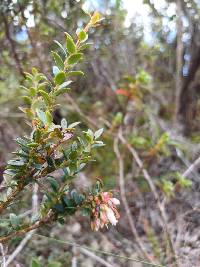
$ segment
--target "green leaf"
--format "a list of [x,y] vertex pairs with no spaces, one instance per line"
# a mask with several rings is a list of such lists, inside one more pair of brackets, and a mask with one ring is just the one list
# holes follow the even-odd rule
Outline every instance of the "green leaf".
[[122,112],[117,112],[117,113],[114,118],[113,121],[113,125],[116,126],[120,125],[121,124],[123,120],[123,116]]
[[141,136],[139,136],[133,135],[130,140],[130,143],[135,146],[135,147],[139,149],[142,148],[144,149],[145,148],[148,146],[148,140]]
[[101,129],[97,130],[94,135],[94,138],[97,139],[101,136],[104,130],[102,127]]
[[33,258],[31,262],[31,263],[30,267],[42,267],[38,259],[37,258]]
[[32,87],[30,87],[29,91],[29,95],[32,96],[36,96],[37,92],[36,88]]
[[72,197],[77,205],[80,205],[83,201],[84,200],[84,196],[80,194],[79,196],[76,191],[72,191],[71,196],[72,194]]
[[64,71],[60,72],[57,74],[56,75],[54,79],[56,84],[59,85],[60,85],[65,82],[66,77],[64,72],[62,72]]
[[82,172],[82,170],[86,165],[86,163],[81,163],[77,169],[76,174],[80,172],[81,170]]
[[71,36],[67,33],[65,34],[67,35],[66,44],[67,50],[69,54],[72,54],[76,52],[76,46]]
[[26,75],[26,79],[32,82],[34,78],[33,75],[29,74],[31,73],[25,72],[23,73]]
[[82,133],[85,133],[86,137],[89,142],[92,142],[94,138],[94,134],[91,129],[87,129],[89,130],[86,132],[85,131]]
[[64,68],[64,63],[62,59],[56,52],[52,51],[52,52],[54,59],[55,62],[57,66],[60,70],[63,70]]
[[75,204],[73,200],[74,199],[67,198],[67,196],[63,196],[63,201],[66,206],[65,210],[66,210],[69,215],[73,215],[76,211]]
[[47,156],[46,159],[47,162],[49,167],[54,167],[55,164],[53,158],[52,160],[51,156]]
[[26,115],[29,119],[33,119],[34,118],[34,114],[30,108],[27,108],[19,107],[19,110],[26,114]]
[[181,186],[187,188],[187,187],[191,187],[192,185],[192,181],[187,178],[183,176],[178,172],[175,173],[177,179],[177,183]]
[[57,88],[61,89],[65,88],[74,81],[67,81],[63,83]]
[[92,43],[88,43],[84,44],[79,47],[79,51],[82,51],[86,49],[92,45]]
[[46,118],[46,120],[49,126],[53,121],[53,118],[50,112],[48,110],[45,112]]
[[59,188],[59,184],[58,183],[55,179],[54,177],[50,176],[49,177],[48,175],[47,180],[50,184],[52,188],[55,192],[57,192]]
[[81,215],[83,216],[87,216],[88,217],[91,213],[91,209],[86,207],[85,207],[81,209]]
[[71,89],[69,88],[62,88],[60,89],[59,89],[54,92],[54,96],[58,96],[65,93],[69,92]]
[[68,126],[69,129],[74,128],[82,122],[75,122],[71,124]]
[[165,192],[167,196],[172,196],[173,195],[174,185],[171,181],[163,180],[162,184],[162,188],[164,192]]
[[90,23],[91,21],[91,24],[95,25],[97,23],[101,20],[101,16],[99,12],[97,11],[95,11],[91,18]]
[[59,213],[64,213],[65,209],[64,211],[64,207],[62,203],[58,203],[56,204],[55,204],[53,208]]
[[33,140],[36,142],[39,142],[41,139],[42,133],[40,129],[36,129],[35,131],[34,129],[32,136],[33,136]]
[[18,145],[19,143],[20,147],[26,147],[27,149],[28,145],[27,147],[28,141],[21,138],[17,138],[16,141]]
[[192,181],[184,177],[180,177],[178,181],[179,184],[183,187],[191,187],[192,185]]
[[101,147],[106,145],[101,141],[95,141],[95,142],[92,146],[92,148],[97,147]]
[[16,170],[6,169],[4,172],[4,174],[11,176],[15,176],[17,173],[17,171]]
[[37,115],[41,122],[43,122],[44,126],[45,125],[47,124],[47,120],[45,112],[41,110],[37,109],[36,111]]
[[51,101],[48,93],[42,90],[37,91],[40,93],[43,98],[46,105],[49,105]]
[[81,43],[86,41],[88,38],[88,34],[83,30],[81,30],[77,32],[77,35]]
[[81,71],[70,71],[66,73],[66,76],[74,76],[83,75],[85,74]]
[[34,67],[32,69],[32,73],[35,77],[38,73],[38,70]]
[[27,145],[30,147],[37,147],[38,145],[38,143],[34,142],[30,143]]
[[101,191],[102,185],[100,181],[97,181],[94,188],[95,193],[97,194]]
[[19,226],[20,222],[20,218],[16,215],[14,213],[10,213],[10,220],[12,227],[16,228],[17,227]]
[[26,163],[24,161],[20,160],[10,160],[6,163],[9,165],[14,166],[22,166]]
[[65,48],[61,45],[63,44],[61,44],[56,40],[53,41],[58,45],[62,52],[66,55],[67,54]]
[[30,105],[32,104],[32,101],[30,97],[26,96],[22,96],[23,100],[24,100],[25,104]]
[[80,62],[80,58],[81,59],[83,54],[81,53],[75,53],[77,54],[72,54],[72,55],[68,57],[68,64],[72,65],[78,62],[79,60]]

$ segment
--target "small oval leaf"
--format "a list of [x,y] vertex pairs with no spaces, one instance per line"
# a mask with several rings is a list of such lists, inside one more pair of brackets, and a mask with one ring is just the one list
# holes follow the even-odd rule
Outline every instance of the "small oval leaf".
[[60,85],[65,82],[65,77],[66,79],[65,74],[64,72],[58,72],[60,73],[56,74],[55,79],[54,79],[56,84],[59,85]]
[[72,55],[68,57],[68,64],[72,65],[76,63],[81,59],[83,54],[81,53],[75,53],[77,54],[72,54]]

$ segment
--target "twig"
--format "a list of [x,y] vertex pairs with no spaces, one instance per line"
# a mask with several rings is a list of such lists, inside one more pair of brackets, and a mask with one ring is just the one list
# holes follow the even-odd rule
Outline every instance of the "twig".
[[70,102],[73,107],[81,117],[82,117],[92,125],[93,127],[98,128],[98,124],[92,119],[86,115],[84,114],[75,101],[71,96],[67,95],[66,97],[69,102]]
[[138,154],[134,148],[126,141],[122,134],[122,132],[120,128],[118,135],[118,136],[121,141],[127,148],[132,155],[136,162],[139,168],[142,170],[144,177],[148,184],[156,202],[160,215],[162,219],[164,231],[165,232],[166,240],[168,241],[171,254],[171,257],[173,261],[174,266],[178,267],[180,265],[178,265],[176,253],[174,247],[169,229],[168,230],[167,218],[164,205],[161,202],[155,186],[152,180],[152,179],[146,169],[144,168],[143,163],[140,158]]
[[32,232],[32,231],[28,233],[25,237],[20,243],[11,255],[10,255],[5,264],[5,267],[9,266],[9,265],[17,256],[23,249],[27,243],[31,238],[33,233]]
[[192,163],[189,167],[182,175],[182,177],[186,178],[187,177],[198,167],[199,164],[200,166],[200,157],[198,158],[193,162],[195,163]]
[[176,6],[177,18],[176,25],[177,39],[176,44],[177,42],[176,49],[176,69],[175,88],[175,104],[174,117],[173,119],[175,126],[178,121],[178,117],[180,108],[180,97],[182,88],[183,78],[183,74],[182,74],[184,62],[183,58],[184,52],[184,44],[182,39],[183,33],[183,15],[182,4],[182,0],[176,0]]
[[73,254],[71,267],[77,267],[77,254],[76,256],[77,252],[77,248],[75,247],[74,246],[72,250]]
[[148,266],[161,267],[167,267],[159,264],[157,264],[151,263],[144,260],[130,257],[122,256],[118,254],[113,253],[104,251],[102,250],[98,250],[85,246],[83,246],[74,242],[66,241],[58,239],[51,237],[46,236],[38,234],[34,234],[34,235],[42,238],[46,238],[53,241],[57,242],[61,244],[73,246],[80,248],[85,248],[87,250],[97,253],[103,254],[108,256],[112,256],[114,257],[123,259],[128,260],[134,262],[138,262],[144,264]]
[[126,198],[125,188],[124,177],[124,165],[118,146],[118,138],[115,138],[114,141],[114,151],[116,155],[119,162],[119,182],[121,197],[121,199],[125,208],[125,209],[128,219],[129,224],[131,228],[131,230],[138,246],[140,250],[140,253],[146,258],[152,262],[152,258],[148,255],[139,236],[136,228],[133,221],[128,203],[127,199]]
[[35,223],[26,227],[23,228],[6,236],[2,237],[0,237],[0,243],[4,243],[15,237],[23,235],[31,231],[40,227],[41,226],[51,222],[52,220],[53,222],[53,214],[52,212],[48,212],[50,213],[45,217],[39,220]]
[[[180,151],[177,147],[176,150],[177,155],[181,160],[187,168],[187,169],[192,165],[190,161],[185,158],[182,151]],[[193,169],[191,174],[193,174],[195,178],[196,181],[199,181],[199,175],[195,169]]]
[[15,44],[13,40],[10,35],[9,26],[7,19],[5,14],[1,13],[2,18],[4,23],[5,29],[5,34],[8,41],[11,47],[11,50],[17,66],[19,73],[23,76],[21,77],[25,77],[20,61],[20,60],[16,51]]
[[[17,256],[23,249],[24,247],[31,238],[35,230],[31,230],[20,243],[14,251],[8,258],[5,264],[5,267],[9,266],[9,265]],[[36,215],[38,211],[38,195],[37,197],[38,186],[39,185],[35,184],[33,189],[32,202],[32,217]]]
[[4,209],[8,207],[12,201],[13,201],[20,191],[22,191],[24,187],[25,186],[21,183],[22,184],[18,185],[16,189],[12,191],[12,193],[7,197],[6,201],[2,202],[0,205],[0,214],[2,213]]
[[4,250],[3,245],[4,244],[0,243],[0,249],[2,257],[2,265],[0,266],[5,267],[6,267],[6,262]]
[[100,263],[104,266],[109,267],[113,267],[116,266],[109,263],[100,257],[96,255],[90,251],[84,248],[80,248],[80,250],[79,248],[80,252]]

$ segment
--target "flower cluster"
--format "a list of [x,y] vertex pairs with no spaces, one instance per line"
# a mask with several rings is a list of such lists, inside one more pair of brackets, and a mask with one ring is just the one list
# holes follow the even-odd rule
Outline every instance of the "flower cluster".
[[116,198],[114,198],[112,193],[110,192],[100,192],[99,194],[94,196],[90,196],[91,206],[92,204],[91,221],[91,226],[92,230],[97,231],[105,226],[108,227],[109,223],[113,225],[116,225],[120,216],[117,210],[116,206],[120,204],[120,201]]

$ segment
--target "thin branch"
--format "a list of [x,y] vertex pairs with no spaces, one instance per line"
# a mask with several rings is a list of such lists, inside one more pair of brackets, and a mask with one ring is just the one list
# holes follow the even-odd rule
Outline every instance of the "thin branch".
[[19,72],[24,78],[25,76],[25,75],[22,68],[20,61],[20,60],[16,51],[15,44],[11,36],[10,35],[9,25],[6,17],[5,14],[1,13],[2,18],[4,23],[5,29],[5,34],[8,41],[11,47],[11,50],[17,66]]
[[[35,231],[36,230],[31,230],[20,243],[14,251],[8,258],[6,262],[5,267],[9,266],[9,265],[17,256],[23,249],[27,243],[32,237],[32,236]],[[38,197],[37,193],[38,189],[38,184],[35,184],[33,189],[32,202],[32,217],[38,213]]]
[[138,262],[148,266],[163,267],[167,267],[159,264],[157,264],[151,263],[144,260],[130,257],[122,256],[118,254],[113,253],[104,251],[102,250],[97,250],[90,247],[84,246],[81,245],[74,242],[61,240],[59,239],[38,234],[33,234],[36,236],[57,242],[61,244],[72,246],[80,248],[85,248],[86,250],[101,254],[107,255],[108,256],[112,256],[114,257],[123,259],[128,260],[134,262]]
[[114,267],[114,266],[116,267],[116,265],[113,265],[109,263],[102,258],[96,255],[90,251],[84,248],[80,248],[80,250],[79,248],[80,252],[89,257],[93,259],[101,264],[106,267]]
[[182,177],[186,178],[187,177],[194,171],[195,171],[195,170],[200,164],[200,157],[196,159],[193,164],[191,164],[187,170],[182,174]]
[[20,243],[11,255],[10,255],[5,264],[5,267],[8,267],[10,264],[17,256],[23,249],[26,245],[27,243],[31,238],[33,234],[33,231],[32,231],[28,233],[25,237]]
[[124,175],[124,164],[119,150],[118,143],[118,138],[115,138],[114,143],[114,151],[116,155],[119,162],[119,182],[121,197],[127,216],[130,227],[133,235],[139,248],[141,254],[146,258],[152,262],[152,258],[148,255],[139,236],[136,228],[133,221],[128,203],[126,196],[125,188]]
[[175,89],[175,109],[174,116],[173,121],[174,119],[174,124],[176,124],[178,120],[178,116],[180,107],[180,97],[182,86],[182,79],[183,77],[182,70],[184,62],[183,63],[184,45],[182,40],[183,30],[183,26],[182,17],[183,13],[182,8],[182,3],[181,5],[182,0],[176,0],[177,10],[177,21],[176,25],[177,33],[177,37],[176,56],[176,70]]
[[75,247],[74,246],[72,250],[73,254],[72,260],[71,264],[71,267],[77,267],[77,248]]
[[7,197],[6,201],[0,203],[0,214],[2,213],[4,209],[6,209],[15,198],[18,194],[18,193],[22,191],[24,187],[24,186],[21,182],[21,184],[17,186],[15,190],[13,190],[11,194]]
[[142,171],[145,179],[148,184],[156,202],[160,215],[162,219],[164,231],[165,233],[166,239],[168,242],[170,250],[171,258],[173,262],[174,266],[178,267],[179,266],[177,260],[177,258],[173,243],[172,238],[170,232],[168,228],[167,218],[165,208],[163,204],[161,202],[158,193],[154,184],[151,177],[145,168],[144,169],[143,163],[140,158],[138,154],[134,148],[126,141],[122,134],[122,132],[120,128],[118,135],[118,136],[121,141],[127,148],[132,155],[136,162],[138,166]]
[[92,119],[86,115],[84,114],[75,101],[70,95],[66,95],[67,100],[68,100],[78,114],[82,117],[93,126],[93,127],[98,128],[98,123],[97,123]]
[[25,234],[42,226],[43,225],[47,224],[53,221],[54,217],[53,219],[53,214],[52,212],[48,212],[50,213],[45,217],[40,220],[39,220],[35,223],[29,226],[23,228],[6,236],[2,237],[0,237],[0,243],[4,243],[15,237],[20,236]]
[[5,267],[6,267],[6,261],[5,257],[4,248],[2,243],[0,243],[0,249],[2,257],[2,265],[0,266]]

